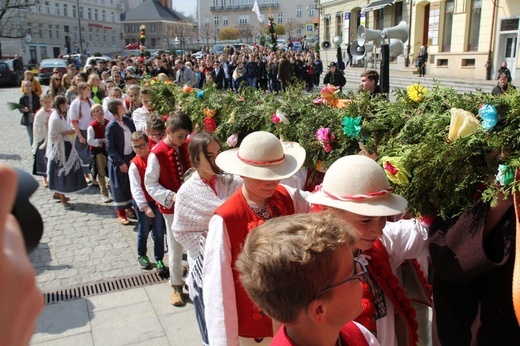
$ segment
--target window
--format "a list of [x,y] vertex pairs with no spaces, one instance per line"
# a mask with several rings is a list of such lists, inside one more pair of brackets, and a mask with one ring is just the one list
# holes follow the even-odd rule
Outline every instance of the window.
[[99,34],[97,33],[95,33],[95,41],[98,42],[99,42]]
[[296,17],[301,17],[302,15],[302,7],[301,5],[297,5],[296,8]]
[[56,38],[59,39],[60,37],[59,33],[60,33],[59,29],[56,29]]
[[341,36],[342,32],[342,14],[340,13],[336,13],[335,19],[336,17],[336,23],[335,36]]
[[72,5],[72,17],[76,17],[77,16],[76,11],[76,5]]
[[90,8],[88,8],[88,17],[86,18],[91,19],[92,19],[92,9]]
[[40,38],[43,38],[43,24],[39,24],[38,27],[39,27],[38,32]]
[[447,0],[445,4],[445,13],[444,20],[443,35],[442,50],[445,52],[450,52],[451,50],[452,27],[453,23],[454,0]]
[[84,18],[84,9],[83,7],[79,7],[79,16],[80,18]]
[[395,3],[394,8],[395,9],[394,16],[394,25],[398,25],[403,19],[403,2],[397,2],[399,3]]
[[249,20],[250,16],[248,15],[239,15],[239,24],[248,24],[249,22]]
[[106,21],[106,11],[104,10],[102,10],[102,21]]
[[65,33],[69,33],[69,26],[65,25],[64,26],[64,31]]
[[308,8],[308,16],[310,17],[314,17],[315,15],[315,5],[310,5]]
[[214,18],[214,25],[217,26],[219,25],[219,18],[220,17],[216,16]]
[[56,3],[55,6],[55,13],[58,17],[60,14],[60,12],[59,3]]
[[155,38],[151,38],[151,45],[154,49],[156,46],[156,39]]
[[228,4],[229,2],[229,5],[234,5],[234,0],[229,0]]
[[46,14],[50,14],[50,6],[49,1],[46,1],[45,4],[45,12]]
[[480,28],[481,18],[482,0],[472,0],[471,7],[469,33],[468,51],[478,51],[478,44]]
[[155,28],[155,23],[152,23],[151,26],[151,32],[155,32],[156,31]]
[[115,22],[115,16],[114,12],[111,12],[111,20],[114,24]]
[[380,30],[382,30],[384,27],[384,16],[383,9],[379,9],[379,10],[374,11],[375,23],[375,29]]
[[221,0],[220,2],[220,6],[223,7],[226,5],[226,0]]
[[212,6],[215,7],[217,7],[218,3],[218,0],[213,0],[212,2]]
[[278,13],[277,16],[277,22],[279,23],[283,23],[283,13]]
[[103,34],[103,43],[106,43],[107,42],[106,35],[107,34]]
[[63,14],[66,18],[68,15],[68,8],[67,4],[63,4]]
[[326,41],[330,41],[330,16],[326,16],[324,19],[324,40]]
[[229,24],[228,20],[228,16],[223,16],[223,25],[226,26]]
[[208,24],[209,26],[210,21],[210,17],[209,16],[205,16],[204,19],[204,24]]
[[94,12],[94,20],[98,20],[99,19],[98,16],[98,9],[95,9]]

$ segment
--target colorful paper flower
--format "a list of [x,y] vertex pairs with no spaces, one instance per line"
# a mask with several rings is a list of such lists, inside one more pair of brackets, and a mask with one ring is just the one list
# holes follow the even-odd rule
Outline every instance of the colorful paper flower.
[[356,117],[345,116],[343,119],[342,126],[342,127],[344,134],[351,138],[356,138],[358,137],[361,130],[361,124],[362,116],[360,115]]
[[386,156],[381,158],[381,162],[384,170],[389,180],[396,184],[401,185],[409,183],[411,176],[408,170],[405,169],[404,164],[404,159],[401,157],[390,157]]
[[483,104],[479,109],[478,113],[482,119],[482,126],[484,130],[488,131],[490,130],[497,124],[498,120],[498,116],[495,105],[485,104]]
[[411,100],[415,102],[422,102],[425,96],[428,92],[427,88],[424,87],[416,83],[413,84],[407,87],[407,89],[408,95]]
[[339,88],[333,85],[329,84],[323,88],[320,92],[321,99],[316,99],[312,102],[315,104],[319,104],[321,103],[326,104],[334,108],[344,108],[349,101],[345,99],[338,99]]
[[205,108],[202,113],[208,117],[213,118],[216,114],[216,110],[214,109]]
[[335,138],[335,137],[332,133],[331,135],[329,128],[321,128],[317,130],[316,134],[316,138],[320,143],[325,151],[325,152],[329,153],[332,149],[331,143]]
[[271,119],[273,123],[282,123],[286,125],[289,125],[290,123],[286,116],[286,114],[278,110],[275,112],[277,113],[273,113],[272,118],[273,119]]
[[213,118],[208,116],[204,118],[204,123],[206,131],[210,132],[214,132],[216,130],[217,126],[215,121]]
[[193,91],[193,88],[188,85],[184,85],[183,89],[182,89],[184,93],[189,93]]
[[449,140],[452,142],[461,137],[464,137],[472,134],[478,130],[482,126],[478,120],[475,115],[469,112],[462,109],[452,108],[450,109],[451,117],[449,132]]
[[318,161],[315,166],[315,168],[317,171],[322,173],[326,173],[327,169],[326,170],[324,161]]
[[166,80],[165,83],[167,85],[172,85],[173,83],[173,81],[171,80]]
[[196,95],[196,98],[199,99],[200,99],[204,96],[205,92],[203,90],[199,90]]
[[507,185],[513,182],[514,178],[514,171],[504,164],[500,164],[498,168],[498,172],[496,176],[496,180],[500,183],[501,186]]
[[226,142],[229,147],[232,148],[236,146],[238,142],[238,134],[231,134],[233,135],[229,136]]

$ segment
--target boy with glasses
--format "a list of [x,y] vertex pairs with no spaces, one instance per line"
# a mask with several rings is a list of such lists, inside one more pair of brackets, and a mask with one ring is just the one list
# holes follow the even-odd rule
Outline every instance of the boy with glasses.
[[236,264],[240,274],[240,280],[247,293],[260,310],[257,314],[266,314],[283,325],[273,339],[270,345],[321,345],[325,346],[342,345],[379,345],[375,337],[363,326],[352,321],[362,310],[362,287],[359,282],[365,282],[367,271],[364,265],[358,259],[354,258],[351,249],[358,237],[356,230],[351,226],[339,220],[329,213],[315,213],[287,216],[268,220],[249,234]]
[[149,144],[147,135],[141,131],[137,131],[132,134],[131,140],[133,150],[136,155],[131,161],[129,168],[130,187],[132,194],[132,203],[135,209],[138,223],[137,234],[137,241],[138,263],[142,269],[148,269],[150,265],[149,258],[146,256],[148,235],[151,231],[154,244],[154,254],[157,272],[160,274],[166,273],[166,269],[163,263],[164,249],[164,240],[165,224],[159,210],[158,205],[145,189],[144,180],[149,152]]

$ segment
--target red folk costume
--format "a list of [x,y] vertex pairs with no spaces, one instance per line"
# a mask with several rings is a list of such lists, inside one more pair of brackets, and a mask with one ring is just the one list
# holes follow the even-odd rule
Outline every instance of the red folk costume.
[[[97,121],[99,120],[95,120],[91,122],[90,126],[93,128],[94,132],[94,138],[97,139],[104,139],[105,137],[105,133],[106,127],[110,120],[104,119],[104,123],[102,124]],[[105,142],[104,144],[103,142],[101,147],[96,147],[90,146],[90,150],[93,155],[97,154],[98,153],[105,152],[106,148],[105,147]]]
[[[215,213],[221,216],[225,223],[230,242],[232,255],[231,262],[235,288],[238,322],[238,330],[239,336],[247,338],[261,338],[273,336],[273,327],[271,319],[260,310],[251,300],[240,283],[239,274],[235,267],[236,260],[242,249],[243,244],[249,232],[256,227],[264,222],[249,206],[242,193],[242,189],[238,189],[224,204],[215,210]],[[267,207],[270,212],[270,218],[294,214],[294,208],[293,201],[285,188],[279,185],[276,189],[272,197],[267,200]]]
[[[365,336],[361,330],[355,323],[351,321],[346,324],[340,331],[338,340],[342,346],[370,346]],[[298,346],[287,334],[285,326],[282,326],[273,339],[270,346]]]
[[[161,168],[159,179],[159,184],[165,188],[172,191],[177,192],[182,184],[184,174],[191,166],[187,149],[187,144],[185,143],[179,147],[167,144],[164,140],[160,140],[151,152],[156,156]],[[173,214],[174,210],[174,204],[169,209],[159,204],[159,209],[162,214]]]
[[144,180],[147,165],[147,161],[142,159],[141,157],[136,155],[131,161],[131,162],[135,164],[136,168],[138,169],[139,175],[141,178],[141,188],[145,196],[147,202],[151,202],[155,200],[150,196],[145,187]]

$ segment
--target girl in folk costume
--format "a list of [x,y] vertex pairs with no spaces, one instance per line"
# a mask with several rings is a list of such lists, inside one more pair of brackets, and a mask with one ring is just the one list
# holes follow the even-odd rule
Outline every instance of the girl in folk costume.
[[127,116],[132,117],[133,112],[137,109],[143,106],[140,100],[140,89],[139,85],[130,85],[132,86],[127,86],[127,88],[126,92],[127,96],[125,99],[125,107],[127,110]]
[[[104,117],[105,115],[105,119],[112,120],[114,117],[107,107],[109,101],[114,99],[118,99],[122,101],[123,102],[123,106],[125,106],[125,110],[127,109],[126,108],[123,97],[123,93],[121,89],[117,87],[112,87],[114,88],[111,88],[109,93],[108,96],[103,99],[103,108],[105,112]],[[127,115],[126,111],[124,115]]]
[[68,101],[69,105],[71,104],[78,95],[79,94],[78,87],[79,84],[85,81],[82,76],[79,74],[73,77],[70,87],[66,90],[65,95]]
[[91,89],[87,83],[80,83],[78,86],[78,94],[75,100],[70,104],[69,115],[70,121],[73,127],[76,131],[75,147],[82,161],[82,168],[85,175],[85,179],[89,182],[88,175],[90,171],[90,165],[91,155],[87,141],[87,130],[92,120],[91,113],[91,106],[95,104],[90,98]]
[[104,117],[104,111],[101,105],[96,104],[91,107],[91,113],[94,119],[87,129],[87,141],[92,157],[93,167],[93,171],[97,174],[102,201],[104,203],[110,203],[112,200],[109,196],[108,188],[109,190],[108,181],[106,180],[107,172],[107,164],[106,139],[105,133],[109,120]]
[[127,225],[131,222],[127,218],[134,218],[135,214],[132,208],[132,199],[128,169],[131,161],[135,155],[132,148],[131,136],[135,129],[133,122],[128,117],[124,116],[126,111],[121,100],[115,99],[109,102],[107,106],[109,111],[114,115],[114,119],[106,126],[106,140],[105,144],[108,157],[108,173],[110,181],[110,187],[112,196],[118,217],[119,224]]
[[147,127],[146,127],[148,115],[153,112],[153,108],[150,102],[150,90],[146,88],[142,88],[140,91],[140,101],[142,106],[134,110],[132,115],[132,119],[135,125],[137,130],[146,132]]
[[[356,245],[355,256],[359,257],[367,266],[369,273],[368,283],[363,285],[363,311],[355,320],[374,333],[381,345],[416,345],[418,341],[416,315],[410,301],[405,295],[396,276],[396,269],[407,259],[413,259],[427,254],[427,230],[415,219],[387,222],[387,216],[403,214],[407,206],[407,200],[392,193],[384,170],[373,159],[360,155],[353,155],[341,158],[332,164],[325,174],[323,182],[307,200],[312,204],[332,210],[334,214],[351,224],[359,231],[360,238]],[[425,292],[423,299],[424,304],[431,304],[429,292]]]
[[204,314],[204,304],[202,294],[202,269],[204,245],[208,230],[208,224],[216,209],[234,192],[242,185],[242,180],[237,176],[226,174],[214,164],[216,157],[222,151],[219,142],[208,132],[202,132],[194,135],[187,147],[192,165],[195,170],[189,179],[182,185],[177,194],[175,205],[173,224],[172,228],[175,239],[187,250],[189,263],[188,284],[190,297],[196,307],[195,312],[202,340],[205,345],[209,344]]
[[173,238],[172,229],[174,206],[179,188],[183,182],[184,173],[191,167],[186,142],[187,136],[193,131],[190,117],[182,112],[173,112],[167,119],[166,136],[155,145],[149,156],[145,176],[145,184],[147,192],[159,204],[159,208],[165,220],[166,226],[168,248],[171,252],[169,258],[171,294],[170,295],[170,303],[175,306],[184,306],[183,296],[183,288],[184,282],[182,276],[183,271],[182,260],[183,246]]
[[233,346],[259,343],[267,345],[279,327],[252,302],[239,282],[238,273],[235,267],[235,263],[248,233],[267,220],[275,217],[308,212],[308,204],[305,200],[307,193],[279,184],[280,180],[290,177],[298,171],[304,162],[306,154],[304,149],[297,143],[287,142],[283,145],[273,134],[261,131],[252,133],[245,137],[238,149],[232,149],[219,154],[216,159],[217,166],[229,173],[240,175],[244,184],[226,202],[216,209],[215,214],[210,220],[204,256],[203,293],[206,320],[210,346],[227,345]]
[[48,128],[49,118],[52,112],[51,105],[52,107],[52,101],[49,95],[45,95],[41,97],[40,103],[43,107],[37,112],[34,118],[33,129],[33,139],[32,152],[34,156],[33,175],[43,176],[43,186],[48,187],[47,176],[47,160],[45,156],[46,148],[48,140]]
[[79,192],[87,187],[81,168],[81,161],[77,152],[73,144],[75,131],[71,126],[67,118],[67,100],[65,96],[57,96],[54,102],[54,109],[49,119],[49,123],[48,142],[46,150],[46,154],[48,161],[48,165],[47,172],[49,187],[61,201],[61,203],[66,210],[74,209],[73,205],[67,202],[70,200],[65,196],[65,193]]

